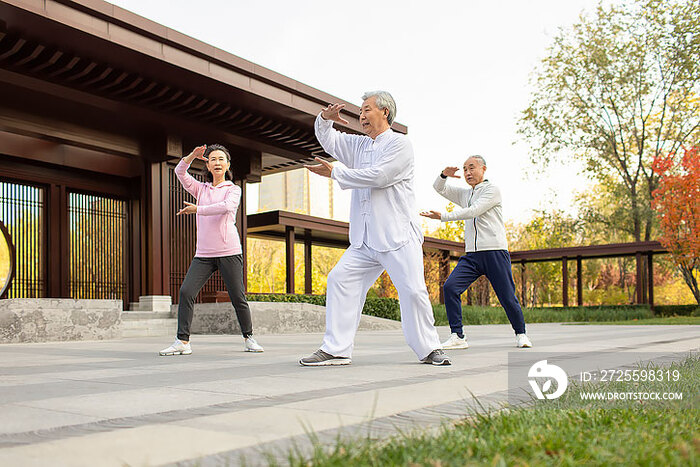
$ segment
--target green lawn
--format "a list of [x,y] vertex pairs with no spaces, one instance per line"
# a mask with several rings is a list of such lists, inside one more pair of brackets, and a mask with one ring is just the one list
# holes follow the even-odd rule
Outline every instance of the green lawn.
[[[528,308],[522,309],[526,323],[577,322],[605,322],[622,321],[635,319],[639,320],[653,318],[654,314],[648,306],[604,306],[600,307],[576,307]],[[500,307],[463,306],[462,313],[463,324],[467,326],[485,324],[509,324],[505,311]],[[449,325],[444,305],[433,305],[436,326]]]
[[700,325],[700,316],[670,316],[672,317],[667,317],[644,319],[637,319],[606,322],[602,323],[598,322],[569,323],[573,325],[593,325],[597,324],[614,325]]
[[[532,406],[481,414],[476,413],[458,423],[446,425],[439,431],[416,435],[402,435],[380,442],[363,439],[340,441],[330,449],[317,446],[311,458],[292,452],[289,457],[290,464],[296,466],[473,466],[586,465],[590,466],[607,465],[690,466],[700,464],[700,358],[695,356],[671,367],[680,371],[681,379],[676,383],[609,383],[604,389],[617,391],[646,390],[683,392],[684,400],[669,402],[590,402],[581,400],[580,391],[592,388],[575,382],[559,400],[535,402]],[[659,368],[651,365],[642,368]]]

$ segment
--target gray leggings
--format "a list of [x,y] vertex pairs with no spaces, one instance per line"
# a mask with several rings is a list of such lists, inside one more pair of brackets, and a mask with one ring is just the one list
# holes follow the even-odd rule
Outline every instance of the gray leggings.
[[193,317],[194,301],[201,289],[214,272],[218,269],[223,279],[233,305],[244,337],[252,336],[252,326],[251,315],[244,291],[242,263],[242,254],[223,257],[194,257],[180,289],[179,297],[177,338],[184,341],[188,341],[190,336],[190,327]]

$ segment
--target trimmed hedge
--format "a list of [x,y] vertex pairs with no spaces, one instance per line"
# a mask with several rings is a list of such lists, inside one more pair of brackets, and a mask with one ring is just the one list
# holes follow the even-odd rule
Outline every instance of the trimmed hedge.
[[383,298],[375,297],[373,298],[367,297],[363,310],[363,314],[372,316],[400,321],[401,317],[400,311],[399,300],[392,298]]
[[[400,311],[398,299],[389,298],[367,297],[363,309],[363,314],[383,318],[395,320],[400,320]],[[248,294],[246,298],[250,301],[307,303],[324,306],[327,303],[325,295],[284,294]]]
[[[596,322],[617,321],[652,318],[654,314],[647,305],[636,305],[633,306],[570,307],[524,308],[523,312],[526,323],[573,322]],[[463,306],[462,314],[463,325],[498,324],[509,324],[507,316],[502,307],[485,307]],[[436,326],[448,324],[444,305],[433,305]]]
[[671,316],[700,316],[700,305],[658,305],[654,307],[654,311],[656,316],[666,317]]
[[293,294],[247,294],[246,297],[248,301],[266,302],[281,302],[304,303],[309,303],[311,304],[325,306],[326,299],[325,295],[315,295]]

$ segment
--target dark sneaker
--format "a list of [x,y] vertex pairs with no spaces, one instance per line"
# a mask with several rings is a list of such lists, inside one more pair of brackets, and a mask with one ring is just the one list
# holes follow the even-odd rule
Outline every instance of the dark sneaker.
[[437,365],[451,365],[451,361],[449,357],[440,349],[435,349],[437,350],[432,351],[428,356],[421,360],[423,363]]
[[307,357],[301,358],[299,361],[300,364],[304,366],[320,366],[343,365],[347,365],[351,364],[351,358],[347,357],[336,357],[329,354],[320,349]]

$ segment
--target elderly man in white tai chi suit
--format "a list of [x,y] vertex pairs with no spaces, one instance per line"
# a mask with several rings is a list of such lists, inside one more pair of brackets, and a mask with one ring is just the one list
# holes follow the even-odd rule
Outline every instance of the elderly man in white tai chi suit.
[[396,113],[396,103],[387,91],[365,93],[359,119],[365,136],[342,133],[333,128],[333,123],[349,124],[339,114],[345,104],[331,104],[320,112],[315,121],[315,133],[324,150],[342,164],[334,166],[317,157],[319,165],[307,166],[312,172],[336,180],[341,188],[352,190],[350,217],[350,246],[328,276],[326,300],[326,332],[320,349],[299,361],[304,366],[346,365],[351,363],[353,344],[367,292],[384,270],[388,272],[399,294],[402,327],[406,341],[422,362],[435,365],[451,365],[449,357],[442,351],[425,282],[422,250],[423,236],[419,226],[414,191],[414,157],[411,143],[405,135],[393,132],[390,128]]

